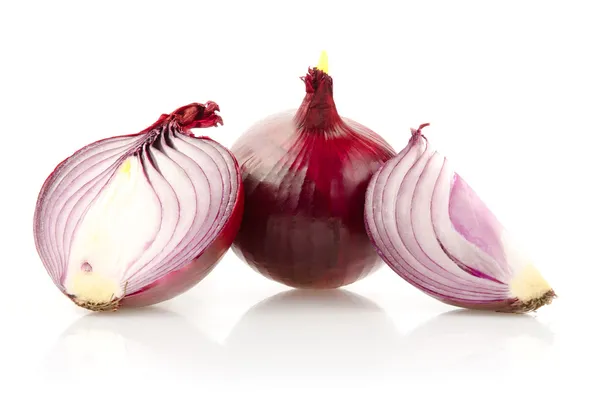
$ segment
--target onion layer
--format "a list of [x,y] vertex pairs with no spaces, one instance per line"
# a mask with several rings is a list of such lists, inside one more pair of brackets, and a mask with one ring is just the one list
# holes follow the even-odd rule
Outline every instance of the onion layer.
[[144,306],[170,299],[195,285],[211,271],[230,246],[239,227],[243,204],[243,190],[237,162],[227,149],[207,137],[196,137],[190,132],[191,128],[216,126],[223,123],[221,117],[215,113],[219,108],[213,101],[205,104],[194,103],[183,107],[168,115],[162,115],[156,123],[139,133],[100,140],[84,147],[59,164],[47,179],[40,191],[34,215],[34,237],[39,256],[50,276],[59,289],[79,306],[96,311],[115,310],[121,306]]
[[370,237],[384,261],[400,276],[429,295],[446,303],[460,307],[511,312],[528,312],[550,303],[556,295],[527,256],[477,195],[459,175],[453,171],[446,158],[433,149],[429,142],[420,132],[426,124],[412,131],[412,136],[407,146],[375,174],[368,187],[365,206],[365,224]]
[[310,68],[304,79],[307,94],[299,109],[275,114],[257,123],[238,139],[232,149],[240,163],[245,191],[245,209],[241,227],[232,247],[236,254],[264,276],[295,288],[334,288],[349,284],[367,275],[379,266],[381,262],[366,233],[363,219],[365,191],[371,176],[394,154],[393,150],[379,135],[353,120],[339,116],[333,98],[333,81],[326,71],[326,64],[321,64],[319,68]]

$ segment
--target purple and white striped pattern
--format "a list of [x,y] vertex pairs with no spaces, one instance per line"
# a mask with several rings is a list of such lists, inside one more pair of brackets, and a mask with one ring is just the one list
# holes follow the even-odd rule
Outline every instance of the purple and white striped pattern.
[[526,311],[536,304],[521,301],[510,286],[521,270],[531,265],[529,259],[511,243],[509,235],[489,209],[463,179],[453,171],[447,159],[434,149],[419,130],[414,130],[408,145],[393,159],[387,162],[372,178],[367,191],[365,209],[365,224],[371,239],[381,257],[394,271],[411,284],[433,297],[450,304],[462,307],[506,311]]

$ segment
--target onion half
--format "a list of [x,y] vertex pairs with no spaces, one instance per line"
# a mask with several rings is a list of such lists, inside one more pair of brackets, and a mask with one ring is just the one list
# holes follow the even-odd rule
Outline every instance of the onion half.
[[368,187],[365,205],[365,224],[370,237],[382,258],[394,271],[411,284],[433,297],[451,305],[467,308],[484,309],[506,312],[528,312],[550,303],[556,297],[553,290],[533,265],[530,259],[472,189],[451,167],[447,159],[435,150],[421,132],[424,125],[412,130],[412,136],[407,146],[375,174]]
[[232,151],[240,163],[245,191],[245,209],[241,227],[232,247],[233,251],[253,268],[266,277],[295,288],[335,288],[352,283],[366,276],[382,264],[366,233],[364,223],[364,201],[367,185],[374,172],[394,155],[394,151],[379,135],[357,122],[339,115],[333,99],[333,81],[327,72],[326,56],[317,68],[310,68],[304,79],[306,94],[299,109],[278,113],[258,122],[235,142]]
[[164,114],[151,126],[139,133],[100,140],[84,147],[60,163],[45,181],[38,196],[34,217],[34,237],[37,250],[43,264],[56,286],[79,306],[96,311],[115,310],[121,306],[142,306],[154,304],[176,296],[198,283],[212,270],[230,246],[239,227],[243,205],[243,189],[237,162],[228,150],[210,138],[194,136],[189,129],[216,126],[222,122],[217,104],[210,102],[205,104],[194,103],[180,108],[170,114]]

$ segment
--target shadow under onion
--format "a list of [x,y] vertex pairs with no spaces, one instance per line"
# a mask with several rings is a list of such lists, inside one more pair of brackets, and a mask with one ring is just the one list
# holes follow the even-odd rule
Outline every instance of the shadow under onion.
[[527,371],[532,374],[541,369],[546,361],[543,357],[553,343],[554,337],[553,332],[533,316],[457,309],[439,315],[419,326],[403,338],[401,367],[397,369],[426,373],[438,372],[445,374],[479,374],[520,373]]
[[229,372],[241,377],[260,378],[276,377],[280,380],[286,378],[335,378],[379,373],[383,369],[391,367],[391,363],[396,357],[396,353],[400,340],[394,323],[380,307],[370,300],[355,293],[340,289],[336,290],[295,290],[279,293],[255,305],[244,314],[226,339],[227,363]]
[[398,330],[390,317],[374,302],[355,293],[341,289],[328,291],[292,290],[275,295],[260,302],[252,307],[242,316],[225,341],[228,374],[237,378],[276,378],[280,380],[331,379],[369,377],[373,378],[427,375],[435,372],[461,379],[469,379],[477,373],[522,375],[526,371],[531,374],[542,374],[546,355],[553,343],[553,332],[534,317],[500,313],[475,311],[460,309],[440,314],[403,336]]

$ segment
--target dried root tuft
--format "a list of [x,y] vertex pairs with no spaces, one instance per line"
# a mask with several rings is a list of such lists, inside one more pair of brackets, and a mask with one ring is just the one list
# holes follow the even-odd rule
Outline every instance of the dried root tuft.
[[81,300],[74,296],[69,294],[69,297],[76,305],[85,309],[97,312],[117,311],[119,309],[121,301],[126,295],[127,283],[125,283],[123,294],[120,298],[115,298],[114,294],[109,301],[103,302],[92,302],[85,300]]
[[541,307],[545,305],[551,304],[552,302],[557,296],[553,290],[550,290],[541,296],[527,301],[523,301],[517,300],[511,307],[511,312],[518,313],[525,313],[535,311]]

